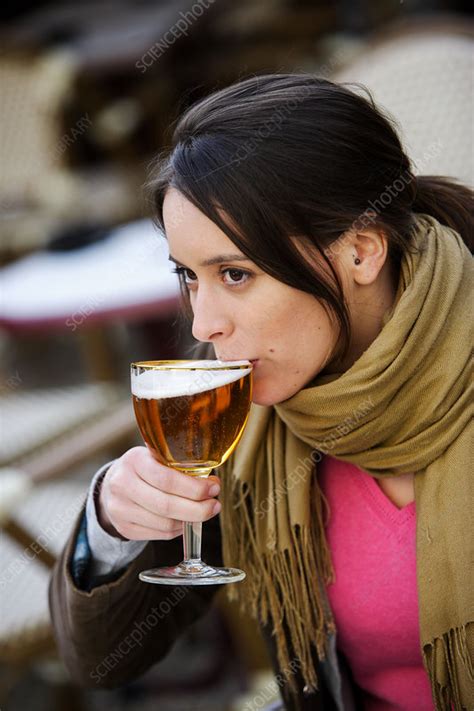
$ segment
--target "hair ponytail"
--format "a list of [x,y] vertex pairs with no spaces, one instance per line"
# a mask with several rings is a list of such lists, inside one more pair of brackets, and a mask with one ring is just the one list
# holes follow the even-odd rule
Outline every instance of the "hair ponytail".
[[453,178],[437,176],[416,176],[416,194],[412,209],[415,213],[425,213],[458,232],[471,252],[474,253],[474,228],[473,191]]

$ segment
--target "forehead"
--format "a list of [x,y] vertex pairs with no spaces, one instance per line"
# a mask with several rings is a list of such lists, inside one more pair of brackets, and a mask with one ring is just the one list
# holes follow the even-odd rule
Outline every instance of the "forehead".
[[163,218],[167,237],[171,253],[175,258],[184,260],[187,254],[196,251],[201,255],[211,257],[216,251],[225,252],[242,253],[223,231],[175,188],[169,188],[165,195],[163,203]]

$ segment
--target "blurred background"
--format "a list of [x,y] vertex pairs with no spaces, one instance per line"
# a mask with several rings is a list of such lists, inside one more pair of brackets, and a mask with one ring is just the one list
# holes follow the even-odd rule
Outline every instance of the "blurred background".
[[358,81],[370,88],[376,100],[395,118],[416,173],[447,175],[474,186],[472,150],[472,27],[467,0],[366,0],[326,2],[322,0],[97,0],[93,2],[8,0],[2,4],[0,35],[4,52],[0,55],[1,114],[0,371],[1,438],[0,443],[0,605],[0,707],[12,711],[69,711],[108,708],[120,711],[173,710],[239,711],[268,708],[279,694],[254,624],[243,618],[220,594],[213,610],[181,639],[166,660],[133,683],[116,690],[79,689],[72,684],[54,649],[47,605],[48,574],[72,527],[96,468],[140,442],[129,397],[129,363],[133,360],[186,357],[193,342],[188,330],[179,327],[178,285],[167,260],[166,242],[153,226],[142,189],[152,157],[171,142],[170,125],[191,102],[236,80],[261,72],[307,71],[338,81]]

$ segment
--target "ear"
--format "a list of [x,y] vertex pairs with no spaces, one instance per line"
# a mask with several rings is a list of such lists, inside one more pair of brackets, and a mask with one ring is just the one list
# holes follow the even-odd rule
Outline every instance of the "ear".
[[388,252],[388,240],[383,232],[371,229],[367,229],[361,231],[353,232],[345,242],[340,258],[344,265],[346,271],[358,285],[368,285],[375,281],[387,260]]

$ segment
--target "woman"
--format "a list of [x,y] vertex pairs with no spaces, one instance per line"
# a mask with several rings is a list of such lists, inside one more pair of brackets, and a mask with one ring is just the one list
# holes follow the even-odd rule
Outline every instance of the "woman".
[[[254,403],[243,439],[218,476],[201,481],[172,472],[152,459],[146,448],[136,447],[95,475],[86,508],[54,572],[50,595],[53,620],[62,653],[75,677],[108,686],[133,678],[166,653],[181,629],[202,613],[215,591],[195,588],[170,603],[169,590],[135,581],[139,569],[176,560],[182,521],[212,520],[204,538],[206,560],[244,567],[248,581],[228,588],[259,621],[268,640],[287,709],[468,709],[474,706],[472,544],[468,426],[472,412],[469,329],[465,311],[472,288],[472,195],[468,189],[442,177],[415,177],[391,122],[370,101],[344,87],[308,74],[276,74],[249,78],[212,95],[188,109],[175,127],[172,150],[159,157],[150,186],[157,220],[166,234],[196,338],[212,348],[212,358],[254,360]],[[160,625],[111,666],[110,655],[152,608]],[[82,555],[80,530],[88,532],[90,548]],[[215,517],[221,508],[222,541]],[[159,618],[164,600],[171,609]]]

